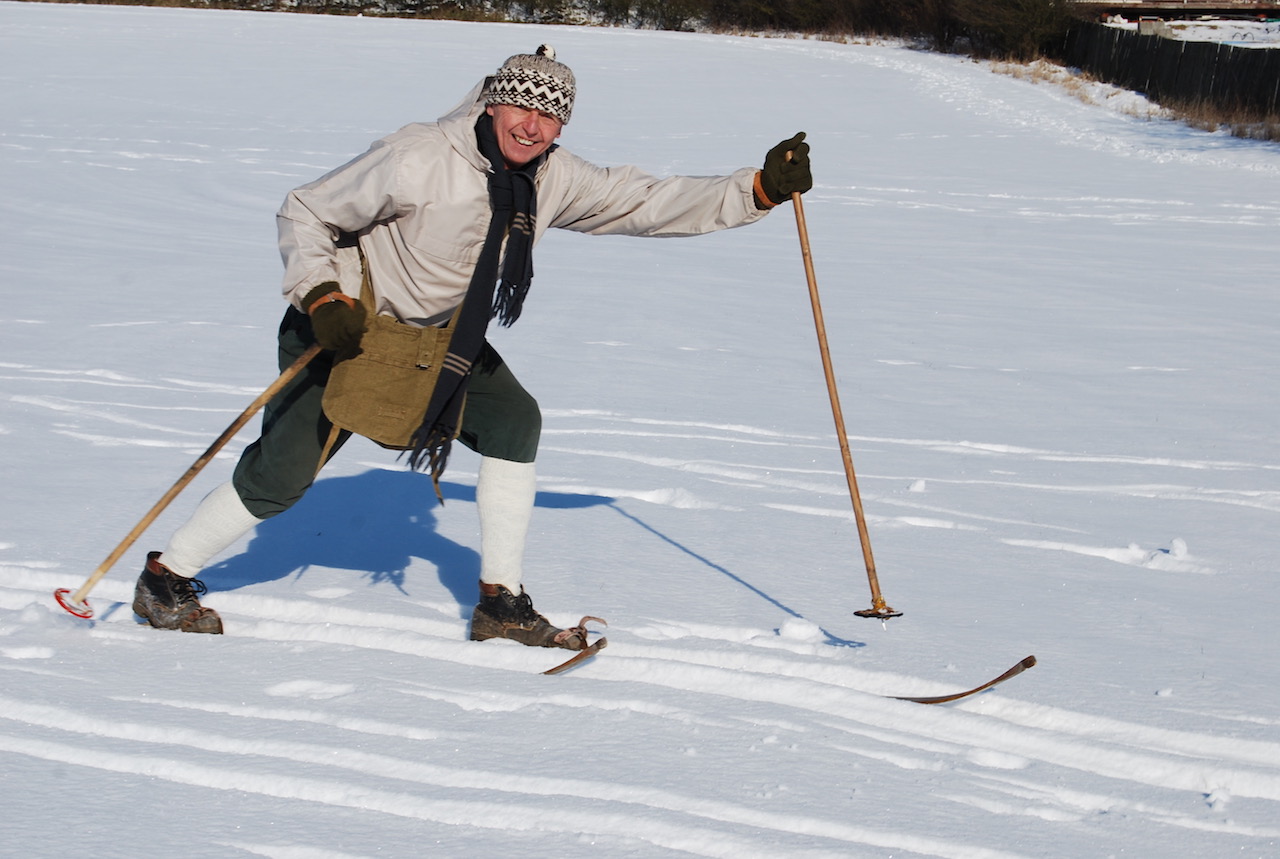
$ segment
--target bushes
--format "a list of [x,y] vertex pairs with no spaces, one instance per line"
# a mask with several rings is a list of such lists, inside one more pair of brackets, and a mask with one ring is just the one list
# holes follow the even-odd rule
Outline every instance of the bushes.
[[974,53],[980,56],[1023,61],[1057,53],[1071,27],[1078,20],[1068,7],[1068,0],[953,0],[955,16],[959,26],[968,38]]
[[919,40],[938,50],[950,50],[962,40],[986,57],[1028,58],[1039,54],[1062,34],[1068,0],[75,0],[140,5],[187,6],[299,12],[442,18],[469,20],[508,20],[541,23],[598,23],[672,30],[707,28],[723,32],[774,31],[844,36],[855,35],[888,36]]
[[1027,60],[1057,49],[1074,20],[1067,0],[584,0],[578,8],[605,22],[678,30],[698,24],[720,31],[782,31],[839,35],[881,35],[923,40],[936,49],[950,50],[962,39],[980,56]]

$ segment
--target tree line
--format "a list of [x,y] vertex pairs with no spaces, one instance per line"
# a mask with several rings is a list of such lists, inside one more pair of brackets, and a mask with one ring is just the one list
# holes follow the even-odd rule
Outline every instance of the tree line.
[[952,51],[958,48],[976,56],[1017,60],[1057,55],[1074,18],[1071,0],[78,0],[82,2],[103,2],[335,14],[574,24],[591,24],[672,30],[696,30],[731,33],[788,32],[830,37],[881,36],[909,39],[936,50]]

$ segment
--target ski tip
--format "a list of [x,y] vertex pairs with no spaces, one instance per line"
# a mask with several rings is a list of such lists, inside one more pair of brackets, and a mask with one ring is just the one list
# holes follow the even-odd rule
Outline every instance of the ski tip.
[[1036,664],[1036,657],[1032,655],[1027,657],[999,676],[976,687],[965,691],[938,696],[889,696],[896,700],[900,700],[923,704],[940,704],[960,700],[983,692],[1021,673]]
[[542,672],[545,675],[552,675],[560,673],[589,659],[608,645],[607,638],[602,637],[562,663]]

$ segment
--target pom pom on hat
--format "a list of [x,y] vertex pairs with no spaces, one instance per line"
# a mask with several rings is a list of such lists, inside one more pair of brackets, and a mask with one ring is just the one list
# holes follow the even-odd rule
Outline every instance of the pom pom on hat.
[[572,70],[555,59],[555,51],[550,45],[542,44],[535,54],[518,54],[509,58],[490,80],[486,92],[486,105],[506,104],[537,110],[555,117],[563,124],[567,124],[570,118],[576,93],[576,83]]

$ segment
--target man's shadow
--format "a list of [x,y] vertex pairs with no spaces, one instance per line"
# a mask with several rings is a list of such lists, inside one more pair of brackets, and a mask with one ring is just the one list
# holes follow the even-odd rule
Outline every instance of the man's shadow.
[[[293,508],[258,525],[245,551],[208,568],[210,590],[232,590],[252,584],[304,576],[312,565],[354,570],[371,585],[388,584],[408,594],[407,572],[414,558],[434,564],[441,582],[461,606],[469,606],[476,600],[481,561],[476,550],[443,536],[438,532],[436,514],[439,504],[429,477],[417,472],[372,469],[357,475],[320,479]],[[613,504],[612,497],[539,491],[535,500],[538,507],[565,509]],[[475,503],[475,487],[442,481],[441,488],[446,502]]]
[[[371,585],[389,584],[408,594],[407,570],[415,557],[436,566],[439,579],[468,617],[477,596],[481,560],[476,550],[438,534],[436,512],[439,506],[429,476],[417,472],[371,469],[358,475],[320,479],[289,511],[260,523],[244,552],[208,568],[210,590],[228,590],[289,577],[302,578],[312,565],[354,570]],[[599,495],[538,491],[535,503],[540,508],[567,509],[607,506],[643,530],[795,618],[802,615],[728,569],[680,543],[618,506],[615,498]],[[475,486],[444,482],[440,486],[446,502],[475,504]],[[828,645],[859,648],[864,644],[839,637],[823,629]]]

